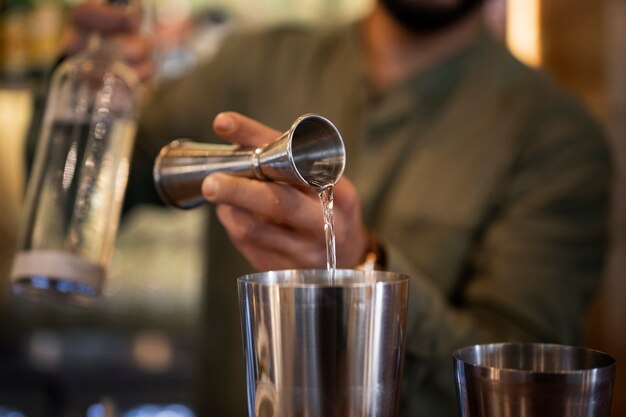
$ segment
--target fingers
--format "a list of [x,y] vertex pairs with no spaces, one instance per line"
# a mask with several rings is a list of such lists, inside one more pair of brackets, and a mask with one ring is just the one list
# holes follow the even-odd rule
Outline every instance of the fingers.
[[149,61],[145,61],[134,65],[133,67],[140,81],[145,81],[149,79],[154,75],[155,69],[153,62]]
[[355,213],[360,215],[360,202],[357,190],[353,184],[343,176],[335,185],[333,191],[335,201],[340,203],[338,208],[347,213]]
[[129,35],[124,37],[123,41],[120,43],[121,47],[121,54],[125,62],[133,68],[141,81],[144,81],[150,78],[154,75],[155,67],[152,57],[152,43],[145,37],[134,35]]
[[214,131],[222,138],[236,144],[253,147],[258,146],[274,141],[280,136],[280,132],[252,119],[235,112],[222,112],[215,117],[213,125]]
[[303,267],[310,268],[322,267],[325,263],[325,254],[324,247],[318,244],[319,239],[303,239],[297,231],[272,224],[264,221],[253,213],[236,207],[220,204],[217,208],[217,216],[226,229],[235,246],[241,251],[256,269],[261,270],[279,269]]
[[[217,204],[218,216],[236,246],[255,267],[261,270],[283,268],[323,267],[326,261],[324,231],[321,206],[317,196],[283,185],[217,173],[209,176],[203,183],[202,192],[207,200]],[[339,267],[354,267],[362,262],[368,242],[368,233],[362,221],[360,204],[356,190],[350,181],[345,179],[338,182],[335,188],[334,210],[337,262]]]
[[139,13],[128,9],[109,6],[91,1],[87,1],[76,6],[72,11],[72,20],[73,26],[66,37],[64,50],[66,55],[72,55],[84,49],[89,38],[88,34],[96,31],[107,35],[120,34],[119,50],[120,54],[126,63],[133,68],[141,81],[151,78],[155,70],[152,58],[152,44],[149,38],[139,33]]
[[73,8],[70,17],[73,27],[80,32],[99,32],[105,35],[116,33],[126,33],[134,31],[138,29],[140,22],[140,17],[137,13],[133,13],[123,8],[112,7],[105,4],[90,1],[86,1]]
[[[125,62],[134,69],[139,79],[143,81],[150,79],[154,74],[155,66],[151,56],[152,50],[152,46],[150,42],[147,38],[136,35],[127,35],[120,43],[121,55]],[[68,34],[64,50],[66,55],[73,55],[84,49],[85,49],[87,40],[85,36],[81,36],[78,32],[74,31]]]
[[119,42],[121,50],[121,54],[126,62],[133,65],[152,60],[151,59],[152,49],[152,44],[147,38],[135,34],[122,37],[121,42]]
[[319,201],[316,196],[307,194],[294,188],[274,183],[255,180],[218,173],[207,176],[202,185],[203,195],[209,202],[236,206],[254,213],[276,224],[297,228],[306,232],[317,231],[322,221],[322,215]]

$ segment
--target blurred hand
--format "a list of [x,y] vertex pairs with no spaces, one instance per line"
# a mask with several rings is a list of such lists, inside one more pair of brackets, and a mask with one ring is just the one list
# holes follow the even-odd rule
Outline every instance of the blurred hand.
[[[217,204],[217,215],[234,244],[255,268],[261,271],[296,268],[326,268],[326,254],[322,210],[319,198],[314,192],[308,192],[289,186],[217,173],[209,176],[203,182],[202,191],[205,198],[210,202]],[[352,268],[361,262],[367,246],[367,232],[362,222],[359,199],[354,186],[344,177],[334,187],[334,213],[337,259],[337,267]],[[218,136],[237,144],[254,147],[271,142],[279,137],[281,133],[240,114],[226,111],[215,118],[213,127]]]
[[122,39],[121,43],[121,55],[126,62],[133,67],[142,81],[149,79],[153,75],[154,69],[152,58],[152,45],[147,36],[140,34],[141,13],[138,7],[123,8],[109,5],[91,0],[88,0],[79,4],[72,9],[70,17],[71,28],[64,49],[66,54],[73,54],[82,50],[87,46],[88,38],[92,33],[97,32],[105,36],[118,36]]

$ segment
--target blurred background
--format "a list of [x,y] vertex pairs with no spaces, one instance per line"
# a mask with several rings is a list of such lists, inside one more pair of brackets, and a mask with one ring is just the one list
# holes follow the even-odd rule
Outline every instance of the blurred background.
[[[198,326],[202,303],[203,237],[205,210],[175,211],[165,208],[143,207],[132,211],[122,224],[104,296],[92,310],[60,310],[58,306],[22,305],[8,313],[7,277],[19,223],[25,182],[24,141],[29,129],[33,100],[45,89],[47,76],[61,49],[68,12],[74,0],[0,0],[0,200],[3,206],[0,215],[0,409],[0,416],[108,416],[113,408],[120,416],[192,416],[196,386],[194,333]],[[623,329],[626,300],[625,190],[623,169],[626,163],[626,0],[489,0],[484,16],[490,27],[521,61],[544,69],[583,101],[609,132],[618,166],[612,231],[614,235],[604,286],[590,314],[585,345],[608,352],[626,362],[626,333]],[[157,82],[181,76],[201,60],[209,59],[229,30],[244,26],[273,24],[287,20],[356,19],[371,6],[371,0],[143,0],[146,30],[151,31],[156,41]],[[626,416],[626,373],[619,364],[613,416]]]

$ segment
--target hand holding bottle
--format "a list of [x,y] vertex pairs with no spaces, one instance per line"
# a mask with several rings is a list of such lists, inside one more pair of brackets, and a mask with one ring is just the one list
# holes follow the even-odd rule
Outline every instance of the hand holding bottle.
[[120,53],[127,64],[133,67],[139,78],[143,81],[147,80],[153,75],[154,67],[152,60],[152,43],[149,37],[141,31],[141,9],[135,5],[122,8],[107,4],[89,0],[79,4],[72,9],[70,17],[70,31],[64,49],[65,55],[73,55],[85,49],[91,34],[98,33],[105,37],[114,36],[120,38]]
[[[140,102],[140,86],[137,74],[124,60],[118,31],[102,31],[95,28],[89,31],[89,42],[84,52],[68,58],[58,65],[51,78],[46,107],[36,151],[33,173],[29,179],[25,204],[25,211],[20,228],[20,241],[11,272],[14,293],[36,298],[53,298],[84,304],[90,304],[101,291],[113,250],[130,163]],[[108,18],[102,18],[100,24],[103,29]]]

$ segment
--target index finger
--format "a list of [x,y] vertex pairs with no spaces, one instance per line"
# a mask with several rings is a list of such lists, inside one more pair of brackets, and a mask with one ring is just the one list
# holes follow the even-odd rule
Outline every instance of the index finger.
[[130,32],[138,29],[140,17],[136,12],[123,8],[97,3],[93,1],[86,1],[73,8],[71,14],[71,21],[76,30],[83,32],[99,32],[106,35],[115,33],[126,32]]
[[213,127],[216,133],[222,138],[236,144],[253,147],[263,145],[272,142],[280,136],[280,132],[265,125],[253,119],[236,112],[228,112],[219,113],[214,120]]
[[[217,204],[225,204],[244,209],[275,223],[302,230],[310,230],[317,231],[322,220],[322,213],[319,207],[319,201],[311,194],[304,193],[296,188],[275,183],[256,180],[219,173],[214,173],[205,178],[202,185],[202,193],[209,202]],[[315,226],[311,227],[312,222]]]

